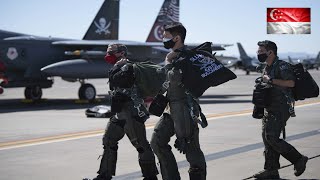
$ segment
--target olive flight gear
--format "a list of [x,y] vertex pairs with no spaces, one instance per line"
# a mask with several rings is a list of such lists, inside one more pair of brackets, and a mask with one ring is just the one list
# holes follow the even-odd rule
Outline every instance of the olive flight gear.
[[116,174],[117,152],[118,148],[118,141],[122,139],[126,133],[132,145],[136,148],[138,154],[139,163],[144,179],[147,180],[156,180],[158,172],[155,161],[155,157],[146,136],[146,131],[144,122],[149,118],[149,114],[144,104],[143,97],[136,82],[137,79],[141,73],[139,75],[135,74],[135,65],[131,63],[127,63],[122,65],[115,65],[114,68],[109,71],[110,90],[110,94],[112,98],[111,111],[116,113],[115,116],[111,117],[108,123],[104,134],[103,141],[104,152],[103,153],[97,178],[110,179]]
[[[280,167],[279,159],[281,155],[295,166],[295,175],[298,176],[304,172],[308,158],[299,153],[292,145],[285,141],[285,128],[287,121],[290,117],[294,115],[294,111],[293,106],[294,99],[292,93],[291,88],[281,87],[276,85],[272,85],[272,87],[268,91],[269,102],[265,109],[264,115],[262,119],[262,137],[265,148],[264,152],[265,160],[264,168],[265,170],[255,175],[256,178],[261,179],[270,179],[278,177],[277,169],[281,168]],[[266,66],[263,73],[265,75],[267,75],[274,79],[291,80],[295,80],[295,78],[291,65],[283,61],[278,60],[278,56],[271,66]],[[280,139],[281,130],[284,134],[284,138]]]
[[103,139],[104,152],[103,153],[98,174],[107,177],[112,177],[116,172],[117,153],[118,147],[118,141],[122,139],[126,133],[132,144],[136,149],[139,155],[139,164],[141,168],[142,173],[144,178],[155,178],[158,173],[155,163],[155,158],[153,152],[147,139],[146,138],[146,132],[144,122],[139,122],[132,116],[132,112],[131,108],[132,104],[129,102],[124,105],[122,111],[115,116],[111,118],[107,125]]
[[181,179],[179,174],[176,160],[172,152],[171,147],[169,144],[170,138],[175,134],[177,138],[175,146],[179,151],[186,154],[186,158],[190,165],[189,171],[189,175],[191,179],[203,180],[206,179],[206,164],[204,155],[200,147],[199,140],[199,129],[197,123],[193,117],[192,114],[197,117],[199,116],[199,107],[194,101],[190,102],[193,104],[188,103],[188,98],[191,94],[186,93],[186,88],[180,84],[182,84],[182,71],[169,64],[166,68],[168,85],[166,94],[169,105],[169,112],[163,114],[154,129],[151,141],[151,146],[159,160],[162,177],[165,180],[172,180]]

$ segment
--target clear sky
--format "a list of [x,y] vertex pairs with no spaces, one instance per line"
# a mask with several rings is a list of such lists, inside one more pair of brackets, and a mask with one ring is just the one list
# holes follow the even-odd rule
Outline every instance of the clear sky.
[[[207,41],[211,41],[215,43],[232,43],[241,42],[248,53],[254,55],[257,48],[256,41],[268,39],[277,42],[279,52],[303,52],[316,55],[320,50],[320,0],[180,0],[180,20],[187,28],[187,35],[186,42],[195,43]],[[47,36],[77,39],[81,39],[84,35],[104,0],[0,0],[0,29],[5,30],[41,36]],[[120,24],[119,39],[124,40],[145,41],[153,24],[163,2],[163,0],[120,0]],[[266,7],[311,7],[311,35],[266,35]],[[223,54],[239,56],[236,45],[227,49]]]

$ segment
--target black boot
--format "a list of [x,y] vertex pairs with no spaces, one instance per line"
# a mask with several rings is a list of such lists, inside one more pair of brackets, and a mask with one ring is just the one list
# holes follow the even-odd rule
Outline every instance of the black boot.
[[[98,175],[98,176],[92,179],[93,180],[111,180],[112,178],[113,177],[109,176]],[[85,180],[92,180],[88,178],[84,178],[86,179],[82,179]]]
[[287,153],[281,155],[284,157],[288,160],[293,164],[294,164],[294,172],[295,176],[299,176],[304,172],[306,168],[306,164],[308,160],[308,157],[302,155],[294,148]]
[[264,179],[280,179],[279,173],[278,170],[264,170],[258,173],[253,176],[254,178],[263,180]]
[[159,174],[159,173],[156,166],[155,161],[145,161],[139,160],[139,164],[141,168],[142,173],[144,178],[143,180],[157,180],[157,174]]
[[144,177],[144,179],[142,180],[158,180],[157,176],[152,176],[154,177]]
[[98,172],[96,173],[100,174],[94,179],[92,180],[110,180],[112,177],[112,175],[115,175],[117,159],[117,152],[118,146],[110,147],[106,146],[105,145],[104,150],[100,164],[100,166]]
[[112,176],[102,176],[98,175],[97,177],[92,180],[111,180],[112,178]]
[[308,160],[308,157],[302,155],[302,156],[294,165],[294,172],[295,176],[299,176],[304,172],[306,168],[306,164]]
[[206,172],[203,170],[199,168],[193,168],[191,166],[188,172],[189,174],[189,179],[192,180],[206,180]]

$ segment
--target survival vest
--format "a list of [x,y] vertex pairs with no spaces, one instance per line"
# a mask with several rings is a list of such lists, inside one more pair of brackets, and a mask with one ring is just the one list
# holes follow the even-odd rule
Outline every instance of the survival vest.
[[232,71],[227,68],[219,61],[215,57],[212,53],[211,42],[206,42],[192,49],[179,51],[181,54],[179,59],[172,64],[176,67],[182,71],[182,83],[187,90],[196,98],[200,97],[209,87],[213,86],[217,86],[224,83],[237,77]]

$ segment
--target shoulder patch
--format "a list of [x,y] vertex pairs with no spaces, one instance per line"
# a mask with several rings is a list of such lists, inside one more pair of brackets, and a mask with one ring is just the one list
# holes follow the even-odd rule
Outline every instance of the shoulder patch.
[[289,63],[280,63],[279,66],[280,70],[286,70],[290,68],[288,64]]

